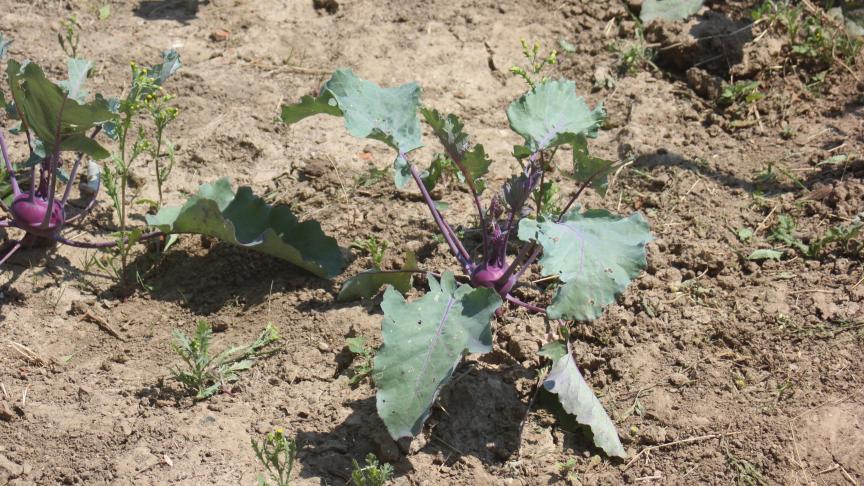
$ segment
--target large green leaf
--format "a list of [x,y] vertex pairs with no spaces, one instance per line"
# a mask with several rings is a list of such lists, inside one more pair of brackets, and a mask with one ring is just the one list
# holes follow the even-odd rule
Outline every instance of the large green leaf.
[[582,376],[569,350],[566,354],[558,358],[544,381],[544,388],[550,392],[557,395],[562,406],[566,412],[574,416],[577,422],[591,428],[595,445],[603,450],[608,455],[626,459],[627,455],[621,443],[616,429],[602,405]]
[[392,88],[383,88],[370,81],[359,78],[349,69],[336,71],[324,85],[318,98],[304,97],[299,104],[283,106],[281,119],[285,123],[290,124],[316,114],[343,115],[346,128],[351,135],[360,138],[368,138],[381,141],[398,151],[394,164],[397,186],[402,187],[411,176],[407,161],[401,155],[421,147],[421,130],[417,112],[419,108],[420,88],[415,82]]
[[[464,125],[456,115],[450,114],[445,117],[434,109],[423,108],[421,112],[424,118],[447,151],[448,155],[459,159],[472,183],[476,187],[482,188],[484,185],[481,180],[488,172],[491,161],[487,156],[484,148],[481,144],[477,144],[469,150],[470,144],[468,135],[463,131]],[[464,179],[464,175],[460,171],[460,179]]]
[[280,205],[274,206],[267,205],[262,198],[253,195],[250,187],[240,187],[235,195],[229,179],[223,178],[212,184],[201,185],[197,194],[189,198],[182,207],[165,207],[155,215],[146,216],[147,223],[166,233],[189,233],[213,236],[225,242],[241,246],[286,260],[316,275],[323,277],[332,277],[341,273],[345,265],[341,252],[335,240],[325,235],[317,221],[299,222],[288,207]]
[[490,319],[502,303],[500,296],[492,290],[485,288],[475,289],[467,285],[458,285],[452,273],[446,271],[439,282],[432,274],[428,276],[430,291],[421,298],[409,303],[392,286],[386,289],[382,304],[384,315],[382,326],[383,344],[376,355],[374,363],[374,377],[377,388],[377,410],[394,439],[414,436],[419,432],[440,389],[448,380],[465,353],[484,353],[492,351]]
[[525,139],[525,146],[532,152],[565,144],[572,143],[573,138],[582,135],[589,137],[596,137],[600,124],[605,117],[605,112],[601,104],[591,111],[583,98],[576,96],[575,82],[564,80],[547,80],[512,103],[507,110],[507,114],[511,128]]
[[644,0],[641,8],[640,19],[643,23],[648,23],[658,18],[670,21],[678,21],[686,19],[697,12],[703,4],[703,0]]
[[521,240],[535,239],[543,246],[543,256],[540,261],[544,276],[557,275],[562,282],[547,310],[549,319],[572,319],[584,321],[596,319],[602,312],[603,307],[611,303],[641,271],[646,265],[645,244],[652,239],[647,223],[639,213],[635,213],[626,218],[619,217],[605,210],[590,210],[580,214],[579,208],[572,208],[559,223],[548,221],[538,222],[532,219],[523,219],[520,223],[518,235]]
[[344,283],[337,298],[337,301],[348,301],[373,297],[384,285],[391,285],[404,295],[410,290],[414,273],[417,269],[416,258],[413,252],[406,252],[405,263],[400,271],[384,271],[377,269],[369,269],[351,278]]
[[[88,143],[67,140],[85,136],[87,131],[113,117],[104,100],[98,99],[94,102],[82,104],[67,95],[63,88],[47,79],[39,66],[33,63],[28,63],[23,66],[13,60],[9,60],[7,67],[10,88],[18,112],[24,119],[29,127],[51,152],[59,144],[61,150],[85,150],[84,153],[96,159],[109,157],[109,152],[96,142]],[[60,122],[59,139],[57,138],[58,118]]]

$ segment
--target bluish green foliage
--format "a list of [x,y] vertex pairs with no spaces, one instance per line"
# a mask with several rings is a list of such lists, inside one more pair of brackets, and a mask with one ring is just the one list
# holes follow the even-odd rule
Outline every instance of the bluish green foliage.
[[418,268],[415,255],[411,252],[406,252],[405,263],[401,269],[388,271],[377,268],[370,269],[360,273],[346,281],[343,285],[337,298],[338,301],[349,301],[364,298],[370,298],[376,295],[380,289],[386,285],[391,285],[404,295],[411,287],[413,275]]
[[491,289],[474,289],[467,285],[458,285],[452,273],[446,271],[439,282],[431,273],[428,277],[430,290],[421,298],[409,303],[392,287],[385,291],[382,307],[384,314],[382,326],[383,344],[376,356],[374,366],[374,379],[378,388],[377,399],[378,412],[394,439],[413,436],[420,432],[432,404],[440,389],[448,380],[465,353],[490,353],[492,336],[490,322],[493,314],[502,304],[500,296]]
[[317,114],[328,114],[336,116],[344,116],[346,129],[355,137],[372,139],[381,141],[398,151],[394,164],[397,187],[403,187],[410,178],[404,155],[420,147],[421,131],[417,112],[419,108],[420,88],[415,82],[393,88],[382,88],[371,82],[359,78],[350,70],[338,70],[323,86],[318,98],[304,97],[299,104],[282,106],[282,121],[287,124],[294,123],[306,117]]
[[[374,367],[378,412],[394,439],[418,434],[431,406],[464,354],[489,352],[492,316],[505,300],[556,319],[594,320],[645,266],[645,243],[651,239],[646,222],[638,213],[624,219],[602,210],[587,211],[569,210],[582,190],[590,185],[601,195],[605,194],[609,173],[617,164],[590,155],[587,138],[596,137],[606,113],[600,105],[590,110],[584,99],[577,96],[574,82],[543,79],[536,81],[522,71],[532,89],[509,106],[507,113],[511,128],[525,139],[513,152],[522,170],[510,179],[485,208],[480,196],[485,187],[484,178],[493,168],[482,146],[472,145],[459,118],[428,108],[420,109],[423,118],[445,151],[437,155],[428,170],[419,172],[404,149],[420,146],[419,130],[416,126],[419,89],[413,83],[396,88],[380,88],[340,70],[325,85],[320,96],[303,98],[299,104],[283,107],[282,120],[288,124],[317,113],[345,115],[348,131],[356,136],[379,139],[397,148],[396,175],[397,187],[413,177],[443,239],[471,282],[457,285],[453,274],[445,271],[440,281],[429,273],[430,292],[408,304],[400,293],[411,283],[370,270],[347,281],[339,300],[372,295],[388,281],[403,288],[388,287],[383,297],[383,345],[376,356]],[[563,363],[555,379],[571,388],[553,388],[581,422],[593,426],[599,444],[611,455],[622,455],[613,424],[595,411],[599,404],[572,363],[562,361],[565,351],[556,354],[555,363]],[[469,231],[456,231],[447,223],[430,191],[445,174],[454,175],[467,186],[476,208],[481,242],[463,237]],[[523,302],[510,292],[541,255],[544,274],[557,276],[562,281],[549,307]],[[564,144],[573,147],[572,171],[567,174],[582,185],[564,206],[556,197],[560,187],[551,178],[557,149]],[[516,231],[524,243],[514,259],[509,244]],[[530,61],[537,62],[538,49],[525,49]],[[394,113],[382,115],[380,105],[393,105]],[[349,104],[342,93],[357,93]],[[596,420],[583,415],[589,409]]]
[[596,137],[600,126],[605,117],[605,110],[599,105],[593,110],[589,109],[583,98],[577,96],[574,82],[563,80],[551,80],[541,84],[518,99],[507,108],[507,115],[511,128],[525,139],[525,146],[532,152],[556,147],[563,144],[570,144],[575,136]]
[[547,311],[549,319],[572,319],[585,321],[592,320],[600,316],[604,307],[612,302],[641,271],[646,266],[645,244],[652,239],[647,224],[638,212],[624,219],[605,210],[590,210],[583,213],[575,207],[560,222],[523,219],[519,228],[519,237],[523,240],[537,240],[545,250],[540,262],[545,276],[556,275],[564,283],[558,289]]
[[697,12],[702,6],[704,0],[645,0],[642,4],[640,15],[640,20],[646,24],[656,19],[660,19],[670,21],[679,21],[684,20]]
[[269,206],[259,197],[253,195],[250,187],[241,187],[235,194],[228,179],[224,178],[212,184],[201,185],[197,194],[189,198],[182,207],[167,207],[152,215],[146,217],[147,223],[166,233],[188,233],[209,235],[228,243],[241,246],[286,260],[316,275],[323,277],[332,277],[341,273],[345,265],[342,255],[335,240],[325,235],[317,221],[299,222],[287,206]]
[[106,158],[110,153],[98,143],[88,136],[85,132],[114,117],[103,100],[98,100],[83,104],[69,97],[61,87],[47,79],[39,66],[33,63],[22,65],[11,59],[6,67],[10,88],[18,113],[26,124],[46,145],[51,153],[59,144],[59,150],[82,152],[96,159]]
[[554,365],[544,381],[543,385],[546,390],[557,395],[565,411],[574,416],[578,423],[590,427],[595,445],[603,450],[607,455],[623,458],[627,457],[614,425],[601,404],[581,375],[571,354],[568,349],[563,356],[554,361]]

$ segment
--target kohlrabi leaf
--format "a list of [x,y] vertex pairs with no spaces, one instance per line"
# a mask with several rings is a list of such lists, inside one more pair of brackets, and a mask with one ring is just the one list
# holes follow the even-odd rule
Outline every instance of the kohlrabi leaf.
[[324,85],[318,98],[305,97],[297,104],[282,107],[282,121],[288,124],[296,122],[306,117],[321,113],[344,116],[346,128],[351,135],[360,138],[368,138],[381,141],[395,149],[398,155],[394,163],[397,187],[403,187],[410,177],[410,170],[407,162],[401,155],[421,147],[421,134],[420,123],[417,113],[419,107],[420,89],[415,82],[392,88],[383,88],[370,81],[359,79],[351,70],[345,69],[336,71]]
[[416,258],[413,252],[408,251],[405,257],[405,263],[401,270],[391,271],[384,271],[377,269],[367,270],[351,278],[344,283],[337,298],[337,301],[349,301],[364,298],[370,298],[376,295],[380,289],[386,285],[391,285],[404,295],[410,290],[412,283],[413,271],[417,269]]
[[595,445],[604,451],[608,455],[626,459],[627,455],[621,443],[615,426],[604,409],[602,405],[582,376],[569,350],[564,355],[558,358],[543,383],[546,390],[557,395],[562,406],[566,412],[574,416],[578,423],[590,427]]
[[5,56],[8,51],[9,46],[11,45],[13,41],[8,39],[4,37],[2,33],[0,33],[0,59],[1,59]]
[[151,67],[150,70],[150,75],[155,81],[157,85],[162,86],[168,78],[179,70],[182,65],[178,51],[172,49],[161,52],[162,62]]
[[678,21],[686,19],[697,12],[703,4],[703,0],[644,0],[641,7],[640,20],[646,24],[657,18],[670,21]]
[[322,96],[315,98],[311,96],[302,96],[300,103],[292,105],[282,105],[281,121],[286,124],[293,124],[307,117],[319,114],[326,114],[334,116],[342,116],[343,114],[339,108],[335,100],[329,92],[325,92]]
[[645,244],[652,239],[647,223],[639,213],[635,213],[626,218],[619,217],[605,210],[590,210],[580,214],[579,208],[572,208],[559,223],[548,221],[538,222],[532,219],[523,219],[520,224],[518,235],[521,240],[537,240],[543,246],[543,256],[540,261],[544,276],[557,275],[561,281],[552,303],[547,309],[549,319],[571,319],[583,321],[593,320],[601,315],[603,307],[611,303],[641,271],[647,265]]
[[317,221],[307,221],[300,223],[288,207],[280,205],[274,206],[267,205],[262,198],[253,195],[250,187],[240,187],[235,195],[229,179],[223,178],[212,184],[201,185],[197,194],[189,198],[183,207],[164,207],[155,215],[146,217],[147,223],[166,233],[189,233],[213,236],[227,243],[241,246],[286,260],[320,277],[332,277],[341,273],[345,265],[341,252],[335,240],[325,235]]
[[545,357],[555,362],[556,362],[568,352],[566,342],[558,340],[550,342],[545,345],[538,351],[538,355]]
[[[93,102],[83,104],[67,96],[61,87],[47,79],[40,67],[32,62],[22,66],[14,60],[9,60],[7,68],[10,88],[18,113],[37,137],[44,141],[50,152],[59,144],[61,150],[80,150],[95,159],[101,159],[109,156],[109,152],[96,142],[81,142],[80,137],[86,136],[86,131],[114,117],[103,100],[99,99]],[[56,136],[59,118],[60,122],[59,140]]]
[[[470,144],[468,135],[463,131],[464,125],[455,114],[444,116],[434,109],[422,108],[421,112],[424,118],[447,151],[448,155],[462,164],[475,187],[485,185],[479,180],[488,173],[491,162],[488,158],[482,145],[478,144],[469,150]],[[460,180],[465,178],[460,171]]]
[[92,62],[88,60],[84,59],[69,58],[67,62],[68,70],[68,79],[57,83],[68,95],[72,99],[80,103],[84,103],[88,92],[84,90],[83,86],[92,67]]
[[439,282],[432,274],[428,275],[430,291],[421,298],[409,303],[394,289],[389,286],[385,292],[382,304],[384,315],[382,326],[383,345],[377,352],[374,363],[374,378],[377,388],[377,410],[393,439],[413,436],[420,432],[441,387],[447,383],[456,367],[466,353],[485,353],[491,351],[491,318],[502,303],[500,296],[492,289],[457,284],[452,273],[446,271]]
[[587,140],[582,134],[572,140],[573,164],[573,171],[567,174],[579,183],[584,183],[590,181],[590,185],[601,197],[604,196],[608,188],[608,177],[615,165],[611,162],[603,159],[591,156],[588,151]]
[[606,117],[602,105],[598,105],[594,110],[590,110],[583,98],[576,96],[575,82],[563,80],[547,80],[512,103],[507,110],[507,114],[511,128],[525,139],[525,146],[532,152],[568,143],[576,136],[583,135],[592,138],[596,136],[601,122]]

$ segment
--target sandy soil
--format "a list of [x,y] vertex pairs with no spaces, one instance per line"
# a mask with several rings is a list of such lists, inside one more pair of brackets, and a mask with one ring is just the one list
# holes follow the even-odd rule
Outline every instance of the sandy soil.
[[[318,221],[343,245],[374,235],[391,241],[390,260],[412,248],[425,269],[455,268],[415,190],[395,191],[388,180],[362,184],[358,178],[392,161],[386,147],[346,136],[338,119],[318,118],[285,128],[274,123],[280,105],[315,90],[333,69],[344,66],[385,86],[418,80],[425,104],[459,114],[499,167],[489,183],[497,187],[516,165],[508,153],[519,138],[508,130],[504,109],[525,87],[506,70],[520,58],[520,37],[555,46],[564,38],[576,51],[562,54],[556,75],[574,79],[591,104],[604,101],[611,119],[591,149],[606,158],[633,157],[604,199],[590,193],[583,204],[645,214],[657,239],[649,245],[649,268],[599,321],[575,327],[576,360],[615,421],[633,462],[606,460],[537,405],[527,410],[538,377],[536,351],[546,338],[543,319],[512,308],[495,323],[496,352],[464,362],[407,455],[392,442],[375,413],[374,390],[367,382],[353,389],[348,383],[345,338],[359,334],[379,343],[380,302],[335,303],[342,281],[370,265],[368,257],[354,250],[346,273],[330,283],[271,258],[189,236],[167,254],[143,290],[120,300],[110,279],[84,264],[89,254],[69,248],[19,253],[0,274],[0,484],[254,484],[259,471],[249,440],[280,426],[299,441],[298,484],[346,484],[353,460],[372,452],[398,468],[395,484],[858,484],[864,481],[864,365],[861,361],[864,290],[861,254],[834,250],[815,260],[790,251],[783,261],[753,262],[746,258],[754,249],[771,247],[768,237],[780,214],[795,216],[801,235],[813,237],[864,212],[864,83],[864,63],[832,70],[814,91],[789,69],[774,69],[777,39],[769,35],[755,42],[745,2],[718,2],[687,26],[660,26],[645,36],[666,47],[687,34],[723,37],[659,53],[658,66],[620,74],[612,44],[634,38],[634,25],[624,4],[614,1],[341,1],[333,14],[305,0],[216,0],[187,7],[183,1],[112,1],[110,18],[97,20],[98,1],[0,1],[0,31],[15,39],[10,56],[34,59],[59,78],[66,64],[55,38],[58,20],[76,12],[82,27],[80,54],[98,63],[91,90],[119,94],[127,81],[128,61],[155,62],[163,48],[178,48],[185,66],[168,84],[182,111],[171,137],[178,144],[177,167],[166,189],[172,204],[201,184],[225,176]],[[169,376],[178,359],[169,348],[173,329],[192,330],[200,317],[220,324],[216,348],[251,340],[270,321],[283,335],[279,353],[259,363],[230,391],[203,402],[193,402]],[[767,96],[754,113],[737,118],[703,97],[714,76],[762,79]],[[448,216],[459,225],[472,225],[469,200],[462,191],[450,191]],[[156,190],[151,171],[141,166],[139,197],[152,197]],[[91,220],[99,233],[112,225],[106,201]],[[80,309],[109,322],[122,339],[110,336]],[[842,164],[818,164],[838,153],[849,157]],[[569,479],[558,466],[572,458],[576,463]],[[747,243],[736,236],[742,226],[755,230]],[[421,150],[419,161],[432,157],[432,147]],[[696,63],[703,71],[685,74]]]

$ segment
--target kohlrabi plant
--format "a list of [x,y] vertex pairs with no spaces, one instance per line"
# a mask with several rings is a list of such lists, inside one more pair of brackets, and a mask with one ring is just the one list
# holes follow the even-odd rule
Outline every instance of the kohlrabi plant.
[[[172,50],[162,53],[162,63],[150,66],[131,65],[131,84],[120,98],[107,98],[99,94],[90,96],[84,86],[92,67],[91,61],[75,58],[68,59],[68,79],[52,82],[35,62],[9,60],[6,69],[10,97],[0,90],[0,120],[14,123],[7,131],[28,147],[29,157],[14,161],[6,143],[6,132],[0,126],[0,150],[3,160],[0,170],[0,227],[10,241],[0,251],[0,266],[21,248],[44,246],[57,242],[82,248],[113,249],[121,264],[109,266],[124,283],[131,249],[136,242],[181,233],[202,234],[284,259],[321,277],[337,276],[344,267],[342,254],[334,239],[326,236],[316,221],[300,222],[287,206],[267,204],[246,186],[235,192],[227,178],[203,186],[181,207],[163,207],[163,185],[173,166],[173,147],[165,135],[165,128],[179,113],[171,104],[172,97],[163,92],[162,85],[180,66],[179,54]],[[146,225],[130,225],[129,209],[132,198],[127,193],[132,168],[141,158],[150,160],[155,167],[158,199],[148,205],[158,214],[145,216]],[[68,238],[63,233],[72,223],[79,225],[97,203],[103,185],[119,221],[119,231],[112,233],[110,241],[88,241]],[[0,35],[0,59],[6,55],[10,42]],[[86,167],[86,177],[78,184],[81,168]],[[104,141],[112,145],[113,151],[103,147]],[[18,240],[10,240],[16,233],[23,233]]]
[[[282,107],[281,120],[289,125],[315,114],[342,116],[349,134],[381,141],[395,150],[395,184],[399,189],[414,181],[441,235],[464,273],[459,278],[450,271],[428,274],[429,293],[409,303],[401,294],[410,289],[410,275],[418,272],[412,261],[401,270],[370,269],[347,281],[340,297],[350,288],[354,297],[374,295],[380,287],[390,283],[383,296],[383,344],[374,358],[373,380],[377,388],[377,410],[394,440],[419,434],[435,399],[465,354],[492,351],[492,321],[504,311],[504,302],[543,314],[556,324],[561,339],[546,346],[543,355],[554,359],[543,386],[560,399],[563,409],[592,430],[595,444],[611,456],[626,456],[614,425],[577,368],[568,339],[571,322],[596,320],[646,265],[646,243],[652,239],[647,223],[638,212],[624,218],[603,209],[582,209],[574,203],[588,186],[604,195],[608,175],[616,164],[589,155],[587,139],[595,137],[606,114],[601,106],[590,109],[571,81],[542,79],[506,109],[510,126],[524,141],[512,151],[521,169],[496,192],[484,191],[492,163],[483,146],[471,142],[459,117],[420,105],[420,87],[413,83],[387,89],[357,77],[349,70],[339,70],[325,83],[317,96],[304,96],[299,103]],[[476,231],[466,231],[462,239],[445,218],[431,194],[442,158],[457,169],[458,178],[467,187],[476,216]],[[442,145],[445,155],[436,156],[429,170],[418,168],[411,153],[421,147],[421,119]],[[579,187],[563,200],[560,210],[551,195],[550,175],[556,168],[577,182]],[[522,291],[537,264],[552,297],[528,298]],[[573,160],[559,169],[556,155],[562,147],[569,147]]]

